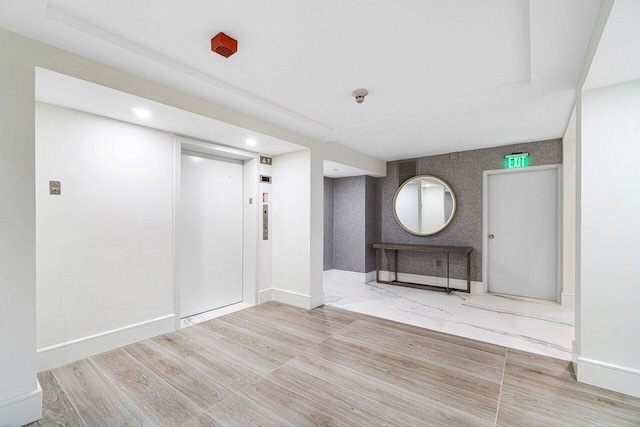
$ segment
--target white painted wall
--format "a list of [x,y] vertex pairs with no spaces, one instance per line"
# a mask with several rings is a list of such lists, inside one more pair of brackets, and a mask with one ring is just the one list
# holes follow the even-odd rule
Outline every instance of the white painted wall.
[[308,149],[296,152],[277,156],[273,158],[273,184],[274,196],[270,207],[273,218],[272,239],[273,258],[272,283],[271,292],[262,291],[261,300],[273,299],[303,307],[309,308],[311,297],[310,273],[311,269],[311,184],[310,180],[311,170],[311,155]]
[[[259,191],[257,200],[258,208],[258,226],[260,258],[259,259],[259,290],[264,291],[262,296],[270,294],[272,286],[272,264],[273,220],[273,213],[274,185],[260,182],[258,183]],[[263,240],[262,230],[263,222],[262,208],[266,203],[269,213],[268,218],[268,225],[269,235],[267,240]],[[273,166],[263,164],[259,164],[259,175],[273,176]],[[267,197],[266,202],[263,202],[263,196],[266,192]]]
[[259,266],[260,255],[259,252],[260,225],[258,191],[258,174],[259,158],[244,161],[243,196],[243,221],[244,225],[243,244],[243,301],[249,304],[258,304],[258,288]]
[[[173,228],[173,156],[174,138],[171,134],[59,107],[37,103],[36,108],[36,223],[38,346],[39,350],[173,315]],[[61,180],[62,194],[56,197],[48,194],[48,180]]]
[[562,208],[563,212],[562,219],[562,281],[561,304],[568,307],[575,307],[576,259],[576,140],[576,118],[574,110],[563,139],[563,197]]
[[640,223],[637,216],[640,211],[640,192],[638,186],[640,175],[637,160],[640,156],[640,121],[637,116],[640,109],[640,80],[582,93],[580,150],[581,174],[581,262],[579,302],[576,328],[580,330],[580,340],[576,341],[577,349],[578,380],[640,397],[640,311],[634,302],[640,282],[640,264],[637,259],[640,252]]
[[319,153],[312,149],[310,156],[310,230],[310,254],[309,291],[310,299],[309,304],[309,308],[313,308],[324,304],[323,279],[324,234],[324,157]]
[[34,74],[33,59],[23,54],[30,48],[22,37],[0,29],[0,123],[0,180],[3,184],[0,193],[0,296],[0,419],[4,425],[22,425],[35,420],[41,416],[41,393],[36,377],[35,242],[35,159]]

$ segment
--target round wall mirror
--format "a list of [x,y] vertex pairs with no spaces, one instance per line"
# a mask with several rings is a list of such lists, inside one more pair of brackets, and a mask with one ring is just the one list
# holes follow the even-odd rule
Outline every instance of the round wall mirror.
[[415,235],[426,236],[435,234],[447,227],[452,220],[456,210],[456,198],[450,186],[443,180],[434,176],[420,175],[404,182],[396,192],[393,203],[394,214],[396,219],[403,229]]

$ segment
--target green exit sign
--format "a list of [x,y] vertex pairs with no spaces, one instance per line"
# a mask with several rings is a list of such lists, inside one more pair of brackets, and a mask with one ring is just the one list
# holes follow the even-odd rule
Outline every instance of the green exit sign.
[[517,154],[508,155],[504,156],[505,162],[505,168],[520,168],[529,166],[529,153],[521,153]]

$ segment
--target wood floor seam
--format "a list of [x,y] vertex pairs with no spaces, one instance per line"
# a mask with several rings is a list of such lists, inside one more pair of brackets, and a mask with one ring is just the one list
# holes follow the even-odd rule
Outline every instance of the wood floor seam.
[[[191,403],[196,407],[202,410],[199,404],[198,404],[175,387],[155,372],[152,368],[148,366],[143,364],[137,359],[128,352],[127,352],[131,357],[135,361],[133,362],[140,365],[145,368],[158,378],[158,380],[173,390]],[[116,384],[123,392],[123,393],[129,397],[126,391]],[[102,370],[103,373],[108,376],[108,374]],[[126,352],[125,346],[120,349],[125,349]],[[203,410],[198,416],[205,411]],[[109,375],[109,378],[113,381]],[[143,415],[145,415],[143,410]]]
[[[292,389],[282,382],[276,378],[271,380],[279,384],[283,387],[286,388],[292,392],[305,398],[312,401],[328,410],[332,410],[332,408],[324,404],[318,399],[314,399],[300,395],[301,394]],[[409,418],[412,418],[416,423],[420,423],[421,421],[420,419],[416,418],[409,414],[402,414]],[[374,403],[376,402],[366,397],[360,396],[360,399],[364,399],[369,400]],[[361,425],[358,421],[351,419],[351,421],[355,422]],[[273,372],[281,370],[283,368],[280,368]],[[306,355],[309,357],[314,357],[311,355]],[[364,427],[368,426],[365,423]],[[339,386],[335,387],[344,388]],[[329,363],[331,362],[326,362]],[[417,425],[419,424],[414,424]]]
[[[249,335],[266,341],[272,343],[276,346],[283,346],[288,348],[296,352],[301,353],[302,351],[283,343],[270,339],[271,338],[261,336],[245,329],[244,328],[244,333]],[[224,338],[231,340],[237,344],[243,345],[245,344],[234,337],[232,338],[226,337],[219,333],[208,328],[202,324],[198,324],[193,327],[200,327],[205,328],[210,331]],[[221,317],[217,319],[222,319]]]
[[180,360],[194,369],[200,372],[204,377],[215,379],[208,374],[197,367],[189,363],[189,361],[178,355],[168,354],[168,352],[158,345],[156,344],[152,341],[150,341],[150,344],[154,346],[167,355]]
[[[290,363],[288,361],[278,366],[273,368],[272,370],[247,384],[230,396],[227,397],[221,401],[209,408],[203,412],[209,414],[213,410],[227,401],[232,398],[243,393],[246,390],[256,383],[265,378],[272,373],[279,369],[287,363]],[[187,424],[197,418],[203,414],[199,414],[198,416],[194,417],[190,420],[189,420],[182,424],[183,425]],[[297,357],[301,355],[295,356]],[[295,358],[289,360],[293,360]]]
[[500,408],[500,404],[502,395],[502,391],[504,382],[504,376],[505,378],[507,360],[508,356],[508,352],[509,348],[507,347],[505,354],[504,364],[503,368],[502,379],[500,385],[500,390],[498,398],[498,401],[496,409],[495,426],[497,426],[498,416]]
[[136,403],[132,397],[130,396],[115,383],[92,359],[92,357],[89,357],[88,360],[94,367],[97,371],[101,373],[103,377],[113,385],[113,386],[121,391],[124,398],[133,406],[137,409],[140,414],[152,425],[156,425],[149,418],[145,413]]
[[85,425],[85,426],[89,427],[88,423],[83,418],[81,413],[78,409],[76,405],[70,397],[62,382],[58,379],[53,371],[54,370],[50,370],[51,373],[59,385],[63,392],[67,397],[72,406],[82,421]]
[[[226,401],[248,389],[253,385],[263,379],[266,378],[274,372],[280,369],[284,366],[289,363],[293,360],[305,355],[329,339],[335,334],[351,325],[356,319],[350,323],[343,326],[341,324],[339,330],[332,333],[325,339],[317,343],[310,348],[306,350],[278,366],[274,368],[270,371],[259,378],[246,385],[241,389],[237,391],[234,395],[226,398],[204,412],[208,413],[212,411],[212,410],[221,405]],[[292,393],[303,398],[305,398],[294,391],[285,386],[280,384]],[[319,404],[317,401],[313,403]],[[325,408],[326,409],[331,410],[331,408]],[[190,421],[188,421],[184,424],[186,424]],[[250,331],[247,332],[251,333]]]
[[[266,374],[244,386],[240,389],[230,396],[227,397],[221,401],[209,408],[205,411],[203,412],[208,414],[210,412],[230,399],[231,399],[241,394],[246,390],[257,382],[264,378],[272,372],[280,368],[278,367],[272,371],[267,374]],[[203,414],[201,414],[193,418],[196,418]],[[185,424],[189,422],[188,420]]]

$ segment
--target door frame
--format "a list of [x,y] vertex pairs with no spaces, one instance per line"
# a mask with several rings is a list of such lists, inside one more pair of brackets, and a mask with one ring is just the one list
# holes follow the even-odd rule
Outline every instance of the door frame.
[[483,214],[482,267],[482,277],[485,288],[489,293],[489,280],[488,276],[489,254],[488,250],[489,206],[489,176],[493,175],[515,173],[521,173],[544,170],[556,170],[556,283],[555,287],[556,301],[559,304],[561,300],[562,284],[562,184],[563,180],[562,175],[562,164],[551,164],[545,165],[527,167],[515,169],[505,169],[487,170],[483,171]]
[[[175,324],[175,330],[181,330],[181,292],[178,259],[178,253],[180,249],[181,195],[181,163],[183,150],[196,154],[201,154],[205,157],[238,160],[243,161],[243,215],[242,286],[242,302],[254,305],[258,303],[258,281],[260,224],[260,205],[258,201],[259,189],[258,184],[260,155],[258,154],[202,140],[176,135],[174,141],[173,224],[173,280]],[[252,205],[246,204],[250,197],[254,200]]]

